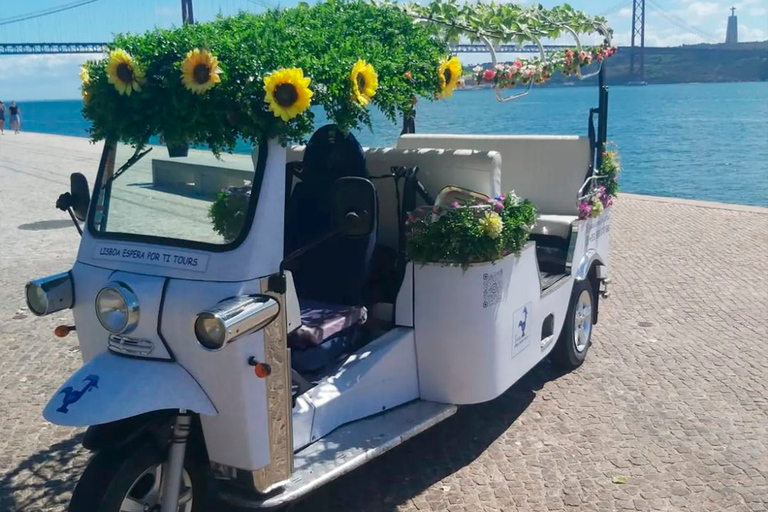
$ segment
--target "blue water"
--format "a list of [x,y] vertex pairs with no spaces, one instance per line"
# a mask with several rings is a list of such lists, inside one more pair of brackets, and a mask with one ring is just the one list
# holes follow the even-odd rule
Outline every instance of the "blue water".
[[[623,170],[621,181],[623,191],[635,193],[753,205],[768,206],[768,83],[733,83],[729,84],[682,84],[635,87],[613,86],[610,90],[608,138],[619,148]],[[588,109],[597,104],[597,89],[592,87],[552,88],[535,90],[527,98],[500,105],[489,90],[458,91],[451,100],[438,102],[422,101],[418,106],[416,127],[419,132],[510,134],[586,134]],[[87,123],[81,118],[79,101],[51,101],[21,103],[24,130],[67,135],[86,136]],[[375,115],[373,132],[365,130],[358,135],[363,144],[369,146],[393,145],[401,127],[390,124],[382,115]]]

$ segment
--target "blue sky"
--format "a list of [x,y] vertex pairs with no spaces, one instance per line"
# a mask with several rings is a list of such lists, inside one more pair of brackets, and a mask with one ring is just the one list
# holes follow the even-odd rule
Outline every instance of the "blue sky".
[[[29,0],[19,1],[3,0],[0,4],[0,42],[95,42],[109,40],[114,33],[143,31],[157,26],[169,27],[181,21],[180,0],[97,0],[90,4],[68,11],[17,23],[3,23],[10,18],[72,3],[76,0]],[[768,39],[768,2],[761,0],[726,1],[722,0],[647,0],[646,25],[646,46],[671,46],[701,42],[718,42],[724,40],[726,21],[731,6],[736,6],[739,19],[739,36],[741,41]],[[77,55],[44,55],[38,56],[0,56],[0,96],[4,101],[79,98],[77,71],[82,61],[95,56]],[[615,32],[616,41],[621,45],[629,44],[631,24],[631,0],[570,0],[569,4],[592,14],[606,14]],[[267,6],[292,6],[299,0],[193,0],[196,19],[209,20],[218,13],[229,14],[244,10],[260,12]],[[466,56],[462,60],[488,60],[486,55]],[[542,1],[546,7],[562,2]]]

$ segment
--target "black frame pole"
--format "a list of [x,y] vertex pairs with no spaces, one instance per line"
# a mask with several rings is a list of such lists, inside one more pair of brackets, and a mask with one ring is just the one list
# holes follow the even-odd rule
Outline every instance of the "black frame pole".
[[608,88],[606,80],[606,63],[604,59],[598,76],[599,98],[598,112],[597,149],[596,166],[598,170],[601,166],[607,138],[608,102]]

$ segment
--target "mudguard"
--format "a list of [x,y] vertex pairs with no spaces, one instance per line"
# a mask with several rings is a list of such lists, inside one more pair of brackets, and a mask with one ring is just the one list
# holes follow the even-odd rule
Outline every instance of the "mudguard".
[[56,393],[45,407],[43,414],[46,419],[55,424],[67,426],[87,426],[111,422],[152,411],[171,409],[183,409],[210,416],[217,415],[216,408],[194,378],[178,363],[126,357],[104,352],[93,359],[72,375]]

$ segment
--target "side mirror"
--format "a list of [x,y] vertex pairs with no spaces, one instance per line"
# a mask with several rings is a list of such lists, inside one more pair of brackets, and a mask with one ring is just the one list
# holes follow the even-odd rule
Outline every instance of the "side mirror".
[[337,179],[334,185],[333,201],[335,222],[338,230],[346,237],[360,237],[369,235],[376,227],[377,210],[378,208],[376,190],[372,182],[367,179],[359,177],[346,177]]
[[77,219],[82,222],[86,219],[87,214],[90,201],[90,193],[87,179],[82,173],[72,173],[70,177],[71,189],[71,206]]

